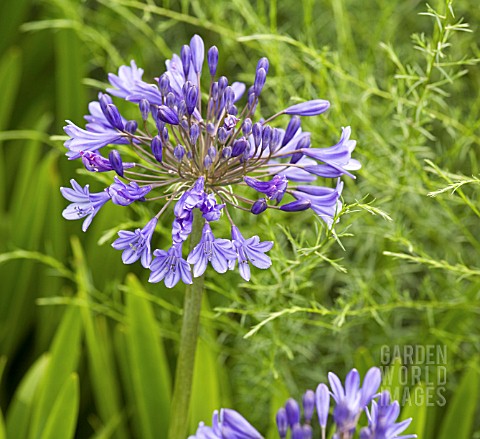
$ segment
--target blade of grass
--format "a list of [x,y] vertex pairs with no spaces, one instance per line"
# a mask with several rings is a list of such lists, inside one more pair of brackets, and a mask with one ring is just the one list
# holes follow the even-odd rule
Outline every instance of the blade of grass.
[[40,439],[70,439],[74,437],[79,405],[79,382],[77,373],[72,373],[64,383],[52,408],[48,415],[45,427]]
[[134,404],[138,406],[141,430],[138,435],[145,439],[153,439],[167,436],[170,407],[171,381],[167,358],[165,354],[162,341],[158,337],[157,325],[150,302],[135,294],[135,290],[145,294],[143,287],[139,281],[133,274],[128,274],[126,283],[129,291],[126,297],[126,311],[128,326],[127,338],[131,369],[134,386],[135,400]]

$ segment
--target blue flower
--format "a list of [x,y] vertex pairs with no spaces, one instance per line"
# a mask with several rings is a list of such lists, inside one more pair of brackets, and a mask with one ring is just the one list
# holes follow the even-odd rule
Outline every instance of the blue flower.
[[362,429],[360,433],[360,439],[405,439],[416,438],[417,434],[413,434],[398,436],[401,433],[410,425],[412,418],[410,418],[398,423],[396,421],[400,413],[400,408],[397,401],[390,403],[390,395],[388,391],[383,391],[378,398],[378,404],[374,399],[372,402],[371,410],[366,409],[369,426]]
[[340,200],[340,196],[343,188],[343,181],[338,180],[336,188],[305,186],[299,186],[290,193],[298,200],[310,203],[310,208],[326,223],[328,227],[332,226],[335,215],[341,210],[342,204]]
[[145,201],[145,195],[149,193],[152,188],[151,186],[140,187],[136,182],[132,182],[127,185],[123,182],[117,177],[114,178],[115,183],[105,190],[111,198],[113,203],[123,206],[127,206],[135,201]]
[[225,273],[228,268],[229,261],[236,259],[237,255],[231,241],[226,239],[215,238],[208,223],[206,223],[203,230],[202,237],[199,243],[196,245],[187,258],[187,262],[194,265],[193,273],[194,277],[200,276],[205,272],[208,262],[210,262],[217,273]]
[[266,182],[260,181],[254,178],[246,176],[244,180],[247,184],[249,186],[261,193],[264,193],[270,199],[272,199],[278,203],[281,202],[287,188],[288,180],[285,176],[281,175],[275,175],[270,181]]
[[118,71],[118,75],[111,73],[108,76],[109,81],[114,88],[106,89],[110,94],[121,98],[126,98],[133,93],[136,88],[138,83],[142,81],[142,77],[144,72],[143,69],[137,67],[136,63],[132,59],[130,66],[121,66]]
[[361,169],[360,163],[356,160],[351,158],[351,154],[356,147],[356,141],[350,140],[351,128],[347,127],[342,129],[342,134],[338,143],[332,147],[324,148],[314,148],[302,149],[302,153],[311,158],[324,162],[326,164],[322,164],[311,166],[306,166],[306,171],[319,176],[330,178],[341,177],[344,173],[354,178],[356,178],[348,171]]
[[200,424],[195,435],[189,437],[189,439],[262,439],[262,437],[258,431],[242,416],[237,411],[230,409],[221,409],[219,414],[216,410],[212,419],[212,427],[208,427],[201,423]]
[[182,258],[182,244],[175,244],[167,251],[156,249],[154,253],[155,258],[150,265],[151,275],[150,273],[149,282],[156,283],[164,280],[165,286],[168,288],[172,288],[181,280],[186,284],[192,284],[191,270],[189,265],[186,260]]
[[[232,226],[232,238],[233,244],[236,250],[240,274],[244,280],[249,281],[250,279],[250,268],[249,263],[260,269],[266,269],[270,267],[272,263],[270,258],[264,254],[272,248],[274,242],[268,241],[260,242],[260,238],[258,236],[254,236],[246,240],[244,238],[236,226]],[[233,269],[235,264],[235,259],[230,262],[230,268]]]
[[119,238],[111,244],[116,250],[123,250],[122,257],[122,261],[126,264],[132,264],[141,258],[142,267],[149,268],[152,259],[150,242],[157,223],[157,218],[153,217],[143,229],[137,229],[133,232],[129,231],[118,231]]
[[[261,242],[258,236],[245,240],[236,227],[233,212],[237,209],[257,215],[269,209],[281,210],[292,213],[311,208],[330,228],[341,206],[340,196],[343,185],[339,180],[335,188],[329,182],[360,168],[360,164],[352,156],[356,141],[350,139],[350,127],[344,128],[339,142],[332,147],[321,148],[312,134],[302,130],[300,118],[320,115],[329,108],[330,103],[322,98],[292,105],[264,119],[256,114],[260,96],[267,86],[270,63],[266,57],[259,59],[248,90],[244,83],[232,81],[218,73],[219,52],[216,46],[206,49],[201,36],[194,35],[181,51],[165,62],[166,70],[149,83],[143,79],[144,71],[133,62],[108,75],[111,86],[88,106],[85,129],[69,121],[64,129],[69,138],[65,143],[68,159],[81,159],[87,170],[95,172],[115,171],[118,175],[102,194],[75,194],[75,207],[68,207],[63,214],[68,219],[86,216],[85,229],[104,201],[111,199],[114,204],[125,206],[137,201],[146,202],[153,210],[147,216],[159,218],[173,206],[172,248],[156,258],[176,257],[183,261],[181,253],[182,243],[189,239],[196,211],[208,224],[226,217],[232,226],[233,244],[241,276],[246,280],[250,279],[250,264],[263,269],[270,267],[272,261],[265,254],[272,246],[273,242]],[[219,261],[195,254],[188,259],[194,261],[195,273],[202,273],[209,260],[217,272],[224,272],[224,258]],[[123,117],[114,99],[128,101],[139,120],[128,120]],[[123,258],[127,263],[140,254],[139,245],[132,243],[130,250],[124,249]],[[211,235],[205,232],[201,243],[192,243],[199,248],[209,245]],[[208,89],[202,91],[202,71],[208,77]],[[125,243],[136,238],[137,231],[124,234]],[[229,268],[235,268],[235,261],[226,256]],[[112,146],[110,153],[100,153],[100,149]],[[130,163],[123,162],[122,157],[135,157]],[[212,243],[226,242],[216,237]],[[203,69],[206,57],[208,69]]]
[[72,122],[67,120],[68,125],[64,127],[64,130],[71,138],[65,142],[65,145],[68,149],[67,156],[71,159],[75,159],[80,157],[82,151],[95,151],[110,144],[120,144],[127,143],[120,132],[114,128],[103,126],[101,131],[86,130],[79,127]]
[[360,377],[357,369],[352,369],[347,375],[344,387],[336,374],[329,372],[328,377],[332,391],[332,396],[336,403],[333,413],[333,418],[339,433],[345,433],[355,428],[361,413],[370,402],[380,386],[381,378],[381,373],[379,369],[375,367],[368,370],[361,389],[360,384]]
[[111,199],[107,192],[95,193],[91,194],[89,191],[89,185],[86,185],[83,189],[73,178],[70,182],[73,189],[61,187],[60,189],[63,196],[72,203],[63,210],[62,215],[65,218],[69,220],[74,220],[86,217],[85,221],[83,222],[82,229],[85,233],[91,223],[94,217],[105,203]]

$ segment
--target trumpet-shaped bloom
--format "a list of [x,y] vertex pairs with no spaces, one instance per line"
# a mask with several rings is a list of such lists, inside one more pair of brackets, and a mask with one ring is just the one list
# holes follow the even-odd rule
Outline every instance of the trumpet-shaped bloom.
[[378,401],[372,400],[371,410],[366,409],[369,425],[361,430],[360,435],[360,439],[406,439],[417,438],[416,434],[397,436],[410,426],[412,418],[397,423],[396,421],[400,413],[400,408],[397,401],[390,402],[390,395],[388,391],[384,391],[379,396]]
[[151,249],[151,239],[158,220],[154,216],[143,229],[137,229],[133,232],[129,231],[118,231],[119,238],[111,245],[118,250],[123,250],[122,257],[122,261],[126,264],[131,264],[140,259],[143,267],[148,268],[152,260]]
[[62,213],[63,217],[70,220],[86,218],[82,226],[82,230],[85,232],[91,223],[94,217],[105,203],[111,199],[107,192],[95,193],[91,194],[89,190],[89,184],[82,188],[74,179],[70,180],[73,189],[61,187],[60,189],[62,194],[67,200],[72,202]]
[[151,274],[149,278],[149,282],[156,283],[163,280],[167,288],[172,288],[181,280],[186,284],[191,284],[192,282],[191,270],[189,265],[186,260],[182,258],[182,248],[181,244],[175,244],[167,251],[155,249],[154,254],[155,258],[150,265]]
[[201,240],[195,247],[187,258],[187,262],[194,265],[193,273],[195,277],[201,276],[206,270],[208,262],[210,262],[217,273],[225,273],[228,268],[229,261],[234,260],[237,256],[231,241],[227,239],[217,238],[214,237],[209,224],[207,222],[204,227]]
[[[271,249],[273,245],[273,241],[260,242],[260,238],[258,236],[254,236],[246,240],[244,238],[236,226],[232,226],[232,236],[233,244],[236,250],[240,273],[240,274],[244,280],[249,281],[250,279],[250,268],[249,263],[260,269],[266,269],[270,267],[272,263],[270,258],[265,253]],[[232,270],[235,264],[235,259],[230,262],[230,267]]]

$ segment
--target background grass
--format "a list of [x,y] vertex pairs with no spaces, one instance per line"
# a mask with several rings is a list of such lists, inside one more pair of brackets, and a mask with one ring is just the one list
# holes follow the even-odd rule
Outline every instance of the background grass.
[[[64,118],[79,122],[109,73],[134,58],[149,79],[162,73],[164,62],[196,33],[220,49],[219,73],[251,84],[257,59],[267,54],[271,67],[259,111],[265,116],[300,99],[323,97],[333,104],[327,115],[305,121],[315,144],[327,146],[336,142],[341,127],[350,125],[357,142],[356,157],[364,164],[355,182],[348,181],[343,195],[348,205],[333,238],[310,213],[279,217],[268,212],[257,218],[237,216],[242,233],[275,240],[272,270],[256,271],[248,285],[235,272],[220,276],[209,271],[193,400],[192,428],[219,406],[235,407],[267,435],[272,424],[272,414],[290,394],[298,398],[306,388],[313,388],[332,369],[342,376],[354,365],[361,371],[381,362],[381,346],[426,345],[448,346],[446,406],[429,406],[423,401],[402,415],[415,417],[414,430],[423,438],[480,438],[479,401],[480,228],[478,148],[480,137],[478,47],[479,10],[474,0],[438,1],[429,6],[420,1],[342,0],[134,1],[130,0],[68,1],[7,0],[0,16],[0,212],[0,352],[2,359],[0,439],[4,430],[9,438],[65,437],[163,438],[168,424],[171,377],[175,365],[183,291],[146,283],[147,271],[121,264],[120,254],[110,246],[117,229],[142,225],[149,214],[140,208],[129,210],[105,205],[86,235],[78,223],[65,221],[60,214],[66,203],[57,189],[74,176],[84,183],[92,179],[64,157],[61,135]],[[155,245],[166,246],[171,221],[164,219]],[[218,227],[218,236],[228,235],[227,224]],[[421,377],[429,377],[424,363]]]

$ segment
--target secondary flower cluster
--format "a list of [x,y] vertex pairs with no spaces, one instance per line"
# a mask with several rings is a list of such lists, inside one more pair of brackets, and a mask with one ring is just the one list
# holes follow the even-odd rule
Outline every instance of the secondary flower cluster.
[[[63,196],[72,203],[62,213],[67,220],[85,218],[82,229],[86,231],[94,217],[106,202],[124,206],[137,202],[164,202],[144,228],[133,231],[121,231],[112,247],[123,251],[122,260],[128,265],[140,259],[143,266],[151,270],[150,282],[164,281],[167,287],[172,287],[180,280],[188,284],[192,282],[191,264],[194,277],[203,274],[209,262],[217,272],[222,273],[235,267],[237,260],[241,276],[248,281],[250,277],[250,264],[263,270],[271,266],[271,260],[265,253],[271,249],[273,242],[261,242],[258,235],[245,239],[233,222],[231,211],[234,207],[258,215],[268,209],[294,212],[312,209],[330,228],[341,206],[340,197],[343,186],[340,177],[360,168],[360,164],[350,156],[357,142],[350,140],[350,127],[343,128],[340,140],[332,147],[312,148],[310,133],[302,131],[300,116],[315,116],[327,111],[329,101],[318,99],[293,105],[264,120],[254,118],[260,94],[265,84],[269,66],[268,58],[261,58],[258,63],[253,84],[247,91],[245,105],[241,108],[238,104],[247,87],[239,82],[230,83],[224,75],[217,78],[218,50],[214,45],[207,52],[208,76],[206,98],[202,103],[201,78],[205,55],[203,40],[196,34],[181,50],[180,56],[176,55],[166,62],[166,70],[153,85],[142,80],[143,71],[132,61],[130,66],[121,66],[117,75],[109,73],[110,89],[98,95],[98,101],[90,102],[85,130],[69,121],[64,129],[70,138],[65,142],[69,159],[80,159],[89,172],[116,172],[113,184],[97,194],[71,180],[72,188],[61,188]],[[168,250],[154,250],[152,261],[151,242],[158,220],[173,202],[175,218],[172,227],[172,243]],[[183,255],[183,244],[191,234],[195,211],[202,216],[205,223],[201,240],[186,259]],[[210,225],[224,214],[231,223],[231,239],[215,238]],[[125,119],[113,101],[112,96],[135,104],[141,122]],[[272,126],[271,122],[283,115],[291,116],[285,130]],[[318,177],[336,180],[335,187],[325,187],[317,184]],[[237,193],[240,186],[250,187],[256,196],[249,198]],[[117,145],[103,156],[101,150],[110,145]]]
[[[277,428],[280,439],[286,439],[290,430],[290,439],[311,439],[315,437],[312,419],[316,408],[321,439],[326,439],[326,432],[332,397],[334,401],[332,417],[335,428],[332,439],[352,439],[357,429],[357,424],[361,414],[365,411],[368,419],[368,426],[361,428],[359,434],[360,439],[402,439],[417,438],[415,434],[399,436],[411,423],[412,418],[396,423],[400,410],[398,401],[390,402],[390,395],[388,391],[377,394],[381,379],[380,369],[374,367],[367,372],[361,388],[359,373],[353,368],[347,375],[344,387],[335,373],[328,374],[330,389],[326,384],[320,383],[315,392],[311,390],[306,391],[302,398],[303,416],[302,420],[300,404],[295,400],[290,398],[284,406],[278,410],[276,417]],[[216,410],[213,415],[212,428],[200,423],[196,433],[188,439],[262,439],[260,433],[237,412],[230,409],[222,409],[219,414]],[[367,408],[371,402],[371,409]]]

